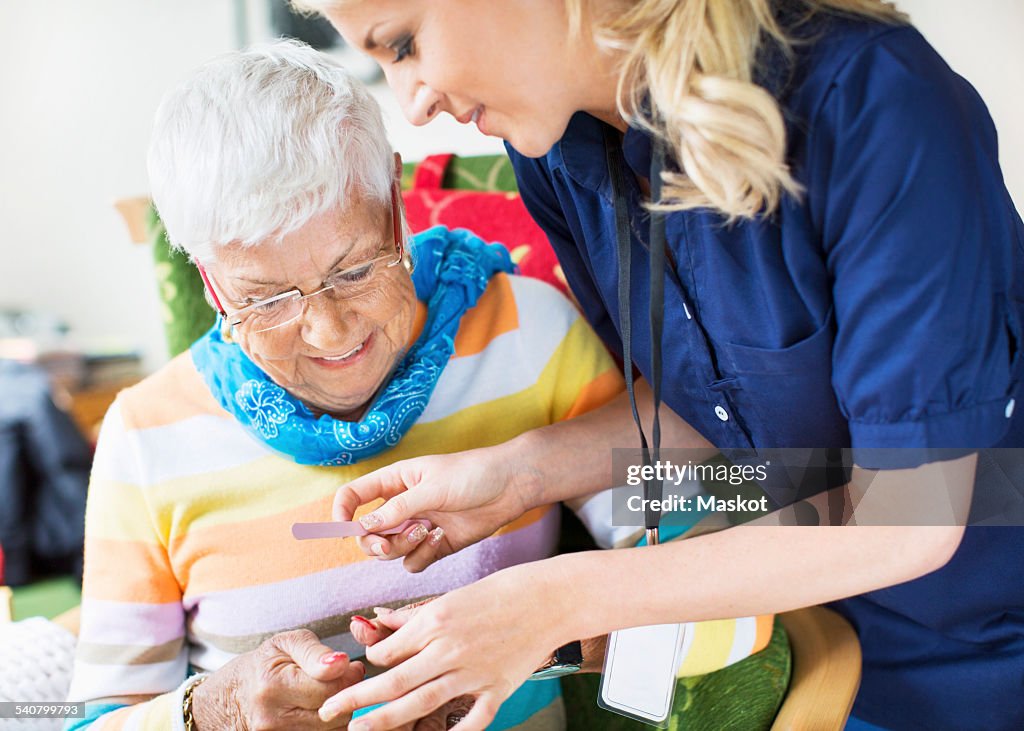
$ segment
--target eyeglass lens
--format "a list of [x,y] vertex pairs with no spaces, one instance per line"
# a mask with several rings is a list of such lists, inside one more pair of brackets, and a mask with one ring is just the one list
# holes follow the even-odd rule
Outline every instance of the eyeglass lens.
[[335,273],[328,278],[321,289],[306,295],[293,291],[250,306],[244,314],[242,321],[255,333],[265,332],[287,325],[300,317],[304,309],[304,301],[328,292],[337,300],[349,300],[365,296],[379,289],[378,274],[401,259],[393,254],[379,257],[361,265]]

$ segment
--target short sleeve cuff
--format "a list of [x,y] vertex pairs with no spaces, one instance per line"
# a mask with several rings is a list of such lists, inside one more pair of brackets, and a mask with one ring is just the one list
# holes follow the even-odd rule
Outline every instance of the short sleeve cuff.
[[849,422],[854,462],[862,467],[881,469],[902,469],[916,467],[926,463],[956,458],[977,450],[996,446],[1005,435],[1014,411],[1015,403],[1011,396],[954,412],[907,421],[885,423]]
[[186,731],[182,712],[184,696],[187,690],[197,683],[205,679],[210,673],[199,673],[190,676],[176,689],[170,693],[173,702],[170,720],[170,727],[171,731]]

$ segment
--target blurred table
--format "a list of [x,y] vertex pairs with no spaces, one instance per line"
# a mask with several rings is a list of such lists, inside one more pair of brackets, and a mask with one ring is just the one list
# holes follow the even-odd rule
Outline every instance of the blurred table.
[[55,394],[55,402],[69,413],[81,431],[91,443],[95,444],[103,418],[119,392],[124,389],[138,382],[139,378],[128,378],[105,384],[86,387]]

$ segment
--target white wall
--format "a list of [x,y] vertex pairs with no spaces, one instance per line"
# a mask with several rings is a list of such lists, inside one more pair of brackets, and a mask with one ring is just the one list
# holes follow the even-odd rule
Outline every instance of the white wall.
[[[205,59],[236,46],[233,0],[3,0],[0,5],[0,162],[0,305],[47,309],[66,319],[83,339],[111,338],[141,347],[151,368],[166,358],[149,250],[131,244],[110,202],[118,197],[146,192],[144,157],[152,115],[163,90]],[[910,12],[924,32],[956,70],[973,82],[987,101],[1001,133],[1003,171],[1019,209],[1024,209],[1024,99],[1020,93],[1024,71],[1024,3],[1020,0],[903,0],[901,6]],[[379,90],[393,143],[408,160],[445,149],[470,154],[499,150],[500,145],[450,121],[415,130],[405,123],[387,90]],[[267,35],[263,0],[245,0],[249,7],[249,31],[254,41]]]
[[4,31],[0,54],[0,236],[0,305],[49,309],[68,321],[83,339],[113,338],[142,348],[151,367],[163,360],[165,353],[149,248],[132,245],[111,203],[115,198],[147,191],[144,157],[151,118],[162,92],[192,66],[233,46],[232,3],[223,0],[50,0],[43,2],[0,2],[0,26]]
[[972,83],[985,101],[996,124],[1000,145],[1000,158],[1006,183],[1019,212],[1024,216],[1024,0],[897,0],[897,6],[909,14],[916,25],[955,71]]

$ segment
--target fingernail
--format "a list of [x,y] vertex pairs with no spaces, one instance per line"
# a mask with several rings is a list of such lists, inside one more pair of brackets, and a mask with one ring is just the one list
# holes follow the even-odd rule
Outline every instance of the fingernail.
[[387,607],[374,607],[373,610],[376,616],[381,617],[387,616],[394,613],[395,610]]
[[[319,709],[318,714],[321,720],[325,722],[329,722],[333,720],[335,716],[339,715],[341,708],[341,703],[335,703],[327,702]],[[350,730],[353,726],[350,722],[348,727]]]
[[361,720],[354,720],[348,724],[348,731],[370,731],[370,726],[368,723]]
[[430,531],[428,542],[431,546],[436,546],[440,543],[444,536],[444,531],[442,527],[437,527]]
[[383,518],[377,513],[370,513],[358,519],[361,525],[365,530],[371,531],[381,526],[383,522]]
[[347,659],[347,654],[343,652],[335,652],[331,653],[327,653],[320,658],[320,662],[325,665],[330,665],[343,659]]
[[384,557],[386,554],[382,543],[376,542],[371,545],[371,550],[376,556],[380,557]]
[[418,543],[424,539],[427,535],[427,530],[425,526],[421,524],[417,524],[407,535],[407,540],[411,543]]
[[360,615],[356,615],[351,619],[355,622],[359,623],[365,627],[373,631],[377,631],[377,627],[368,619]]

